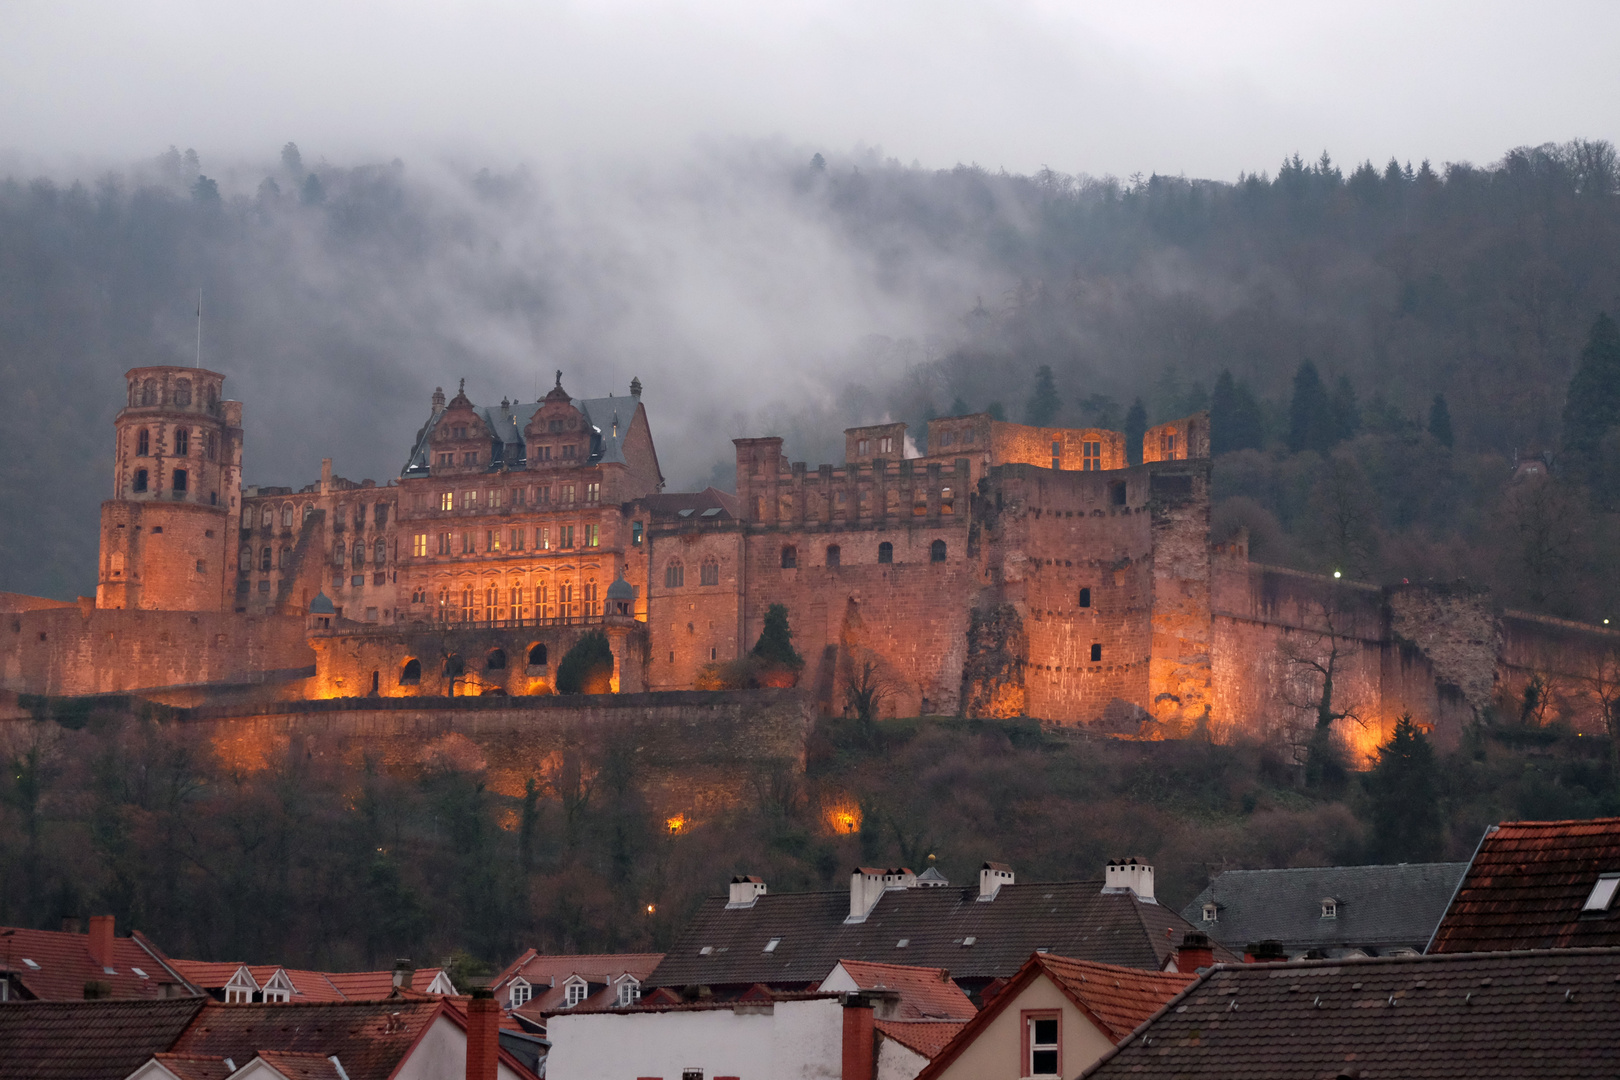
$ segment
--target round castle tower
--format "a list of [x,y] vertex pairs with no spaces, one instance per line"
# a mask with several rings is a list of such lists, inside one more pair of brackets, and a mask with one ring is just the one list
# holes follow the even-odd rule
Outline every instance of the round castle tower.
[[113,498],[102,505],[97,607],[205,611],[229,610],[228,582],[234,578],[233,556],[240,517],[241,451],[241,403],[223,400],[223,375],[198,368],[163,366],[135,368],[127,372],[128,402],[115,418],[116,444]]

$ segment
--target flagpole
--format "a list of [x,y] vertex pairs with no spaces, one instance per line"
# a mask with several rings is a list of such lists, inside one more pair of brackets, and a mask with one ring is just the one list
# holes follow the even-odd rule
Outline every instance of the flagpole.
[[197,314],[197,335],[196,358],[196,367],[200,369],[201,342],[202,324],[202,289],[199,287],[199,294]]

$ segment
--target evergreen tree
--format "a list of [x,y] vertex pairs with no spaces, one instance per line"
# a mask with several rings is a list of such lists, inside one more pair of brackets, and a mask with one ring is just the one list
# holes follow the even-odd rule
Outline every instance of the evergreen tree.
[[325,202],[325,189],[318,176],[312,172],[306,178],[301,190],[301,200],[304,205],[317,205]]
[[1105,394],[1092,394],[1079,402],[1079,408],[1083,417],[1093,426],[1111,430],[1118,430],[1120,419],[1119,405],[1115,400]]
[[557,666],[556,689],[558,694],[595,693],[608,693],[613,667],[613,656],[610,644],[604,633],[594,630],[583,635],[564,656]]
[[1361,425],[1361,413],[1356,393],[1347,376],[1341,375],[1336,382],[1329,403],[1333,440],[1335,444],[1352,438],[1359,432]]
[[1447,447],[1453,446],[1453,435],[1452,424],[1447,404],[1443,395],[1436,393],[1430,407],[1427,430],[1438,442]]
[[1004,405],[999,400],[990,402],[986,407],[984,411],[990,415],[994,421],[1006,421]]
[[1052,370],[1049,365],[1041,365],[1038,369],[1034,386],[1025,408],[1025,422],[1031,426],[1044,427],[1052,426],[1057,417],[1061,404],[1056,388]]
[[752,651],[752,655],[767,663],[788,667],[796,670],[802,668],[804,661],[792,648],[787,606],[779,603],[772,603],[767,610],[761,635]]
[[1147,428],[1146,410],[1142,400],[1139,396],[1133,402],[1126,414],[1124,425],[1127,459],[1131,465],[1142,463],[1143,441]]
[[956,396],[951,403],[948,415],[953,417],[969,415],[973,411],[967,403],[962,397]]
[[1247,384],[1236,380],[1229,370],[1223,370],[1217,379],[1211,401],[1210,435],[1213,453],[1217,455],[1239,449],[1261,449],[1264,444],[1264,423],[1259,404]]
[[1314,364],[1308,359],[1301,363],[1294,379],[1293,390],[1289,411],[1288,450],[1297,453],[1308,449],[1325,454],[1335,442],[1336,427],[1328,395]]
[[1389,742],[1379,748],[1378,761],[1365,780],[1371,800],[1372,840],[1375,856],[1387,862],[1408,862],[1431,861],[1441,853],[1442,827],[1439,787],[1439,766],[1432,746],[1406,713],[1399,719]]
[[1620,425],[1620,329],[1605,312],[1599,315],[1592,327],[1578,367],[1570,383],[1563,421],[1563,446],[1585,461],[1594,457],[1605,434],[1612,428]]

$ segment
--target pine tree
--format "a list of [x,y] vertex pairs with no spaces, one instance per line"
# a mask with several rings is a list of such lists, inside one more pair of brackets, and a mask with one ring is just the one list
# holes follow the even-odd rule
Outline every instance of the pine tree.
[[1034,386],[1025,408],[1025,420],[1028,425],[1039,427],[1051,427],[1057,418],[1061,403],[1056,388],[1052,370],[1049,365],[1041,365],[1038,369]]
[[1004,405],[998,400],[989,403],[986,407],[984,411],[990,415],[993,420],[1000,421],[1006,421]]
[[1213,453],[1217,455],[1241,449],[1261,449],[1264,443],[1264,425],[1260,407],[1248,385],[1234,379],[1229,370],[1223,370],[1217,379],[1211,401],[1210,435]]
[[767,610],[761,635],[752,651],[752,655],[769,664],[776,664],[797,670],[803,666],[804,661],[795,651],[791,644],[792,635],[789,625],[787,606],[779,603],[772,603]]
[[1125,417],[1124,430],[1128,463],[1133,465],[1142,463],[1143,458],[1143,441],[1147,428],[1146,410],[1142,400],[1139,396],[1132,403]]
[[1295,375],[1289,413],[1289,428],[1287,442],[1289,450],[1296,453],[1309,449],[1324,454],[1333,446],[1336,429],[1327,392],[1313,363],[1309,360],[1304,360]]
[[1377,762],[1365,780],[1371,800],[1372,840],[1375,856],[1389,862],[1409,862],[1430,861],[1440,854],[1442,837],[1442,817],[1440,807],[1439,766],[1432,746],[1407,713],[1398,720],[1390,741],[1379,748]]
[[1605,313],[1598,316],[1591,329],[1588,342],[1581,355],[1580,363],[1570,383],[1563,420],[1564,426],[1563,439],[1564,447],[1586,461],[1595,457],[1604,436],[1610,429],[1620,425],[1620,327]]
[[1436,393],[1430,407],[1427,430],[1439,443],[1447,447],[1453,446],[1453,435],[1452,424],[1448,406],[1443,395]]
[[972,411],[970,407],[962,397],[957,396],[952,401],[947,415],[952,417],[969,415]]

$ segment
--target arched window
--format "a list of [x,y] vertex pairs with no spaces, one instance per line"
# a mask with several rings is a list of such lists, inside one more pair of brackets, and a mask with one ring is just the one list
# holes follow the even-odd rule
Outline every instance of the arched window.
[[272,507],[267,505],[263,507],[261,517],[261,526],[265,528],[270,528],[273,524],[273,516],[274,512]]
[[209,461],[213,461],[217,460],[218,452],[218,437],[216,432],[208,432],[206,442],[206,456]]
[[934,563],[945,563],[947,556],[947,546],[945,540],[936,540],[932,542],[930,549],[930,561]]
[[291,549],[282,546],[279,551],[278,562],[279,568],[285,570],[289,565],[291,553]]
[[246,573],[252,569],[253,561],[253,551],[251,547],[244,545],[239,549],[239,560],[238,567],[241,572]]
[[352,550],[352,564],[353,568],[358,569],[364,565],[365,551],[365,546],[364,542],[360,540],[356,540],[353,545]]
[[507,658],[503,649],[497,648],[490,651],[486,658],[486,670],[504,670],[507,665]]
[[1091,662],[1096,663],[1101,662],[1102,658],[1103,646],[1099,643],[1093,643],[1090,648],[1090,658]]
[[293,508],[291,504],[284,504],[281,510],[281,525],[285,528],[290,528],[293,524]]
[[583,586],[583,615],[590,616],[598,614],[597,601],[598,596],[597,583],[594,577],[587,579]]
[[175,430],[174,440],[175,456],[189,456],[189,441],[190,433],[188,428],[180,427]]
[[140,397],[140,404],[144,406],[151,406],[157,404],[157,394],[155,380],[151,378],[147,378],[142,382]]
[[132,489],[136,492],[147,492],[149,483],[149,475],[147,469],[136,469],[133,476]]
[[671,559],[666,566],[665,579],[665,585],[668,589],[684,586],[684,567],[680,559]]
[[150,434],[148,429],[142,428],[137,432],[136,447],[136,452],[137,456],[145,457],[150,455]]
[[547,665],[548,659],[547,648],[544,643],[535,643],[528,652],[528,663],[530,667],[543,667]]
[[839,567],[841,564],[841,545],[833,544],[826,547],[826,566],[831,567]]
[[1091,605],[1091,591],[1089,587],[1082,587],[1079,592],[1079,607],[1088,609]]
[[190,406],[192,399],[192,387],[191,380],[186,378],[177,379],[175,391],[175,404],[179,406]]
[[893,543],[885,541],[880,543],[878,547],[878,562],[881,564],[889,564],[893,563]]
[[260,568],[261,572],[269,572],[272,568],[273,551],[271,547],[266,546],[261,550],[260,559]]
[[374,550],[374,556],[373,561],[376,566],[381,567],[385,565],[387,560],[387,549],[386,540],[379,536],[375,541],[373,546]]
[[716,586],[719,582],[719,568],[718,561],[712,557],[706,557],[701,565],[700,578],[700,584],[704,586]]
[[781,564],[782,568],[796,568],[797,564],[797,554],[796,547],[790,545],[781,547]]

